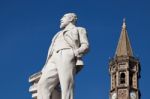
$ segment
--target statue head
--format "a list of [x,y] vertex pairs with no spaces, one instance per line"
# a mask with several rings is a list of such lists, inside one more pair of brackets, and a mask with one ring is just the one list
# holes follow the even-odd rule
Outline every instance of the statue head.
[[64,28],[71,23],[71,24],[75,24],[77,19],[77,17],[75,13],[68,13],[66,14],[61,18],[60,23],[60,28],[63,29]]

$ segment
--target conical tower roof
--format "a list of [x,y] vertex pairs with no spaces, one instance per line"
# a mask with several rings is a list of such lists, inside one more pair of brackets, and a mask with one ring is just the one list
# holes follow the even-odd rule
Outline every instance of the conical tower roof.
[[122,29],[118,44],[116,51],[115,56],[133,56],[132,48],[131,47],[130,42],[127,31],[126,27],[125,18],[123,21]]

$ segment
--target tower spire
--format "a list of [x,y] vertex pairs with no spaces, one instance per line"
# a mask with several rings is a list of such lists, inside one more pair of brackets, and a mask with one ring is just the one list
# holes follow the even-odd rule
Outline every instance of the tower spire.
[[132,48],[131,47],[130,42],[127,31],[126,26],[125,18],[124,17],[123,22],[122,29],[118,44],[116,51],[115,56],[133,56]]

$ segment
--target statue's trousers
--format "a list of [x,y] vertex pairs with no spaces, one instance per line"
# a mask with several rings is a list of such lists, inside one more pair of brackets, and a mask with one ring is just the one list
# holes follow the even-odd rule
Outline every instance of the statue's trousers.
[[42,75],[38,83],[38,99],[51,99],[51,96],[54,89],[59,82],[60,82],[61,88],[61,98],[64,99],[73,99],[74,82],[75,70],[75,64],[76,62],[74,53],[72,49],[71,48],[69,49],[63,49],[55,52],[55,50],[53,53],[51,57],[46,65],[46,66],[42,72]]

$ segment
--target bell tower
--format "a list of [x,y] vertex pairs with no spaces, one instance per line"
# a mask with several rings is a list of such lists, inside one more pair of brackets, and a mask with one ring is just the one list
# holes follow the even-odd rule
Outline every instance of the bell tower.
[[125,19],[124,19],[122,27],[121,33],[118,44],[115,55],[109,62],[109,71],[111,80],[110,97],[109,99],[140,99],[139,83],[138,83],[140,76],[140,64],[139,60],[135,57],[134,57],[130,43],[126,27]]

